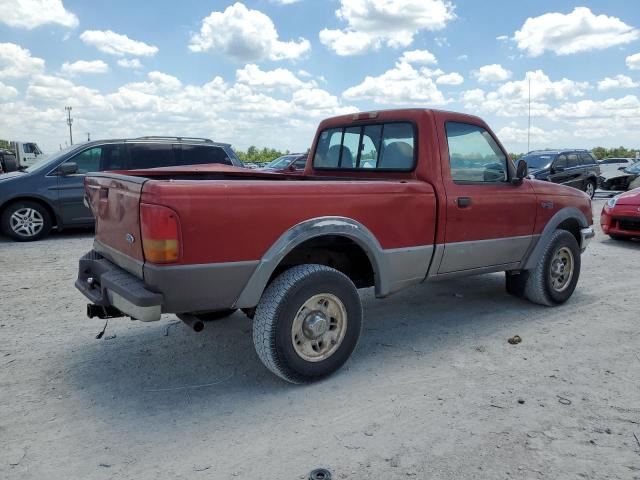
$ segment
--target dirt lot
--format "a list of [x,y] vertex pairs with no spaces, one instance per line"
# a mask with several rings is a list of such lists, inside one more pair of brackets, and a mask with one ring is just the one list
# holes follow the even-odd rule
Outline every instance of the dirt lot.
[[[200,335],[168,316],[153,324],[111,319],[103,340],[94,339],[104,323],[84,317],[85,301],[73,287],[78,257],[91,247],[91,233],[57,234],[42,242],[23,244],[0,240],[0,479],[225,478],[303,479],[313,467],[328,467],[337,479],[435,479],[640,478],[640,425],[640,242],[622,243],[611,241],[600,232],[583,258],[583,271],[576,293],[567,305],[552,310],[506,296],[501,274],[417,286],[382,302],[363,292],[366,325],[358,349],[345,368],[327,380],[311,386],[293,386],[278,380],[261,365],[251,343],[250,322],[242,313],[210,326]],[[517,333],[524,340],[517,346],[508,345],[507,339]],[[598,215],[603,201],[596,201],[593,209]]]

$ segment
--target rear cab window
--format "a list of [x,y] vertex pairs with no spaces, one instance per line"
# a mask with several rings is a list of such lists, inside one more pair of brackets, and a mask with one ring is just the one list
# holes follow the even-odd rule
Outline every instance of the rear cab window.
[[409,122],[389,122],[382,123],[324,129],[320,134],[313,160],[313,168],[319,170],[334,170],[401,171],[405,172],[413,170],[416,162],[415,145],[415,129],[413,124]]

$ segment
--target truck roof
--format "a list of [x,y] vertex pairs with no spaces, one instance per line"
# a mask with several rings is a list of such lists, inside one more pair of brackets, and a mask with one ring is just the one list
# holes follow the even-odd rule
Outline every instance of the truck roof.
[[428,113],[451,115],[461,118],[467,118],[477,122],[486,123],[480,117],[460,112],[443,110],[430,108],[401,108],[399,109],[385,109],[361,112],[356,112],[349,114],[332,117],[326,119],[321,122],[321,126],[328,124],[348,123],[356,121],[377,120],[383,121],[403,119],[410,120],[416,120]]

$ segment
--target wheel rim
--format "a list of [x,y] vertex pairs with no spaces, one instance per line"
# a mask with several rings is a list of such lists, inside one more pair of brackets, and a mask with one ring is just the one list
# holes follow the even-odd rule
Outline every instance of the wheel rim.
[[26,237],[31,237],[40,233],[44,226],[44,219],[40,212],[32,208],[25,207],[17,210],[10,216],[10,224],[12,231],[19,235]]
[[586,193],[591,197],[593,197],[594,193],[594,187],[592,183],[590,182],[588,182],[586,188]]
[[550,268],[551,286],[557,292],[562,292],[567,289],[573,276],[575,263],[573,255],[570,249],[566,247],[562,247],[556,251],[556,252],[552,259]]
[[310,362],[318,362],[329,358],[340,346],[345,336],[347,324],[347,315],[345,307],[341,300],[334,295],[326,293],[315,295],[307,300],[298,311],[293,321],[291,333],[292,342],[295,352],[303,359]]

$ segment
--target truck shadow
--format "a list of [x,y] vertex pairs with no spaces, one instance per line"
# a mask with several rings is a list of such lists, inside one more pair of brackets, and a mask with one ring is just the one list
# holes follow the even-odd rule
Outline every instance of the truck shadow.
[[[397,363],[399,368],[405,367],[423,369],[436,368],[451,351],[462,348],[469,349],[498,342],[502,345],[523,326],[534,321],[561,321],[566,313],[573,310],[572,303],[583,305],[596,300],[578,290],[572,302],[556,309],[543,308],[505,294],[503,275],[495,274],[422,285],[404,291],[386,300],[376,300],[370,290],[362,293],[365,322],[359,346],[341,371],[316,384],[303,386],[290,385],[271,374],[260,362],[253,348],[250,320],[240,312],[226,319],[208,324],[203,333],[197,334],[171,316],[152,324],[143,324],[122,319],[112,320],[102,340],[88,341],[74,352],[62,353],[71,394],[94,415],[112,422],[134,423],[143,431],[146,427],[144,418],[158,415],[167,419],[167,423],[154,422],[153,430],[180,428],[170,421],[177,415],[181,418],[195,418],[204,415],[224,415],[243,412],[247,415],[236,421],[250,421],[252,412],[271,404],[276,408],[278,399],[290,402],[305,402],[319,394],[338,393],[347,385],[360,385],[365,396],[372,377],[381,364]],[[96,322],[96,332],[103,326]]]

